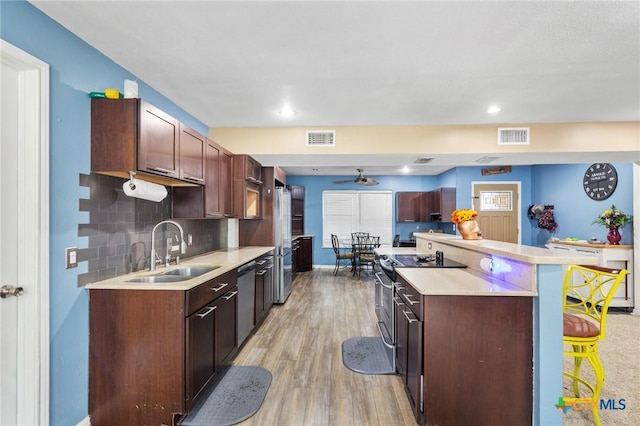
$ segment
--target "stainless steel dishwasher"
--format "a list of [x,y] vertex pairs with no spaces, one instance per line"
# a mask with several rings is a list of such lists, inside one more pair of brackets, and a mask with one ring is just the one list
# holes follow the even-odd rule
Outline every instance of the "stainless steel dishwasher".
[[238,267],[238,314],[237,337],[238,347],[240,347],[252,330],[254,325],[255,289],[255,273],[256,263],[253,261]]

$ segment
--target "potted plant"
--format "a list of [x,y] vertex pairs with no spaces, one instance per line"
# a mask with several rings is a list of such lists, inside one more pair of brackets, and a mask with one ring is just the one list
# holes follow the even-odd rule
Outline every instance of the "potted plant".
[[616,208],[613,204],[611,208],[606,210],[598,216],[598,218],[591,224],[597,224],[602,225],[609,229],[607,239],[611,245],[618,245],[621,238],[619,231],[619,228],[624,226],[633,220],[633,217],[624,213]]

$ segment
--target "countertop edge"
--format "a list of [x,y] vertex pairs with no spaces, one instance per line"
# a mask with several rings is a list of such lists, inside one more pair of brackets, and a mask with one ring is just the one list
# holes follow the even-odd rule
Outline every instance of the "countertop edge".
[[561,265],[570,264],[597,264],[597,260],[592,257],[557,253],[547,248],[528,246],[519,244],[502,242],[493,240],[463,240],[460,236],[424,233],[414,234],[417,239],[436,242],[474,251],[501,256],[532,264],[557,264]]
[[[188,290],[234,269],[275,249],[273,246],[248,246],[235,249],[223,249],[201,254],[184,260],[178,265],[173,265],[167,268],[161,266],[154,272],[147,270],[127,274],[101,281],[90,283],[84,286],[88,290],[179,290],[183,291]],[[205,266],[208,265],[221,265],[217,269],[187,280],[167,283],[134,283],[127,281],[135,278],[153,275],[187,266]]]

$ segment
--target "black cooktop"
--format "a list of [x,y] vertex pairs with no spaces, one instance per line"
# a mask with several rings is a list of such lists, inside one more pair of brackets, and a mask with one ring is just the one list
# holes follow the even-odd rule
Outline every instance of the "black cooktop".
[[392,255],[391,260],[394,267],[415,267],[438,268],[466,268],[467,265],[445,258],[444,258],[442,262],[436,262],[435,257],[431,256],[401,255]]

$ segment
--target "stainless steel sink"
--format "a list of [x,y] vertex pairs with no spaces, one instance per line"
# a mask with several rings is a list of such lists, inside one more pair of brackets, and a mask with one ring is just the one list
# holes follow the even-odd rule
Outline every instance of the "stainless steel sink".
[[158,283],[177,282],[187,280],[193,278],[189,276],[163,275],[155,275],[153,276],[148,276],[133,278],[126,282],[149,283]]
[[165,276],[182,276],[190,278],[199,276],[219,268],[220,264],[208,267],[190,267],[188,266],[182,267],[168,271],[163,274]]
[[181,267],[156,275],[138,277],[127,280],[127,282],[148,283],[161,283],[176,282],[188,280],[219,268],[222,265],[216,265],[212,266],[192,267],[189,266]]

